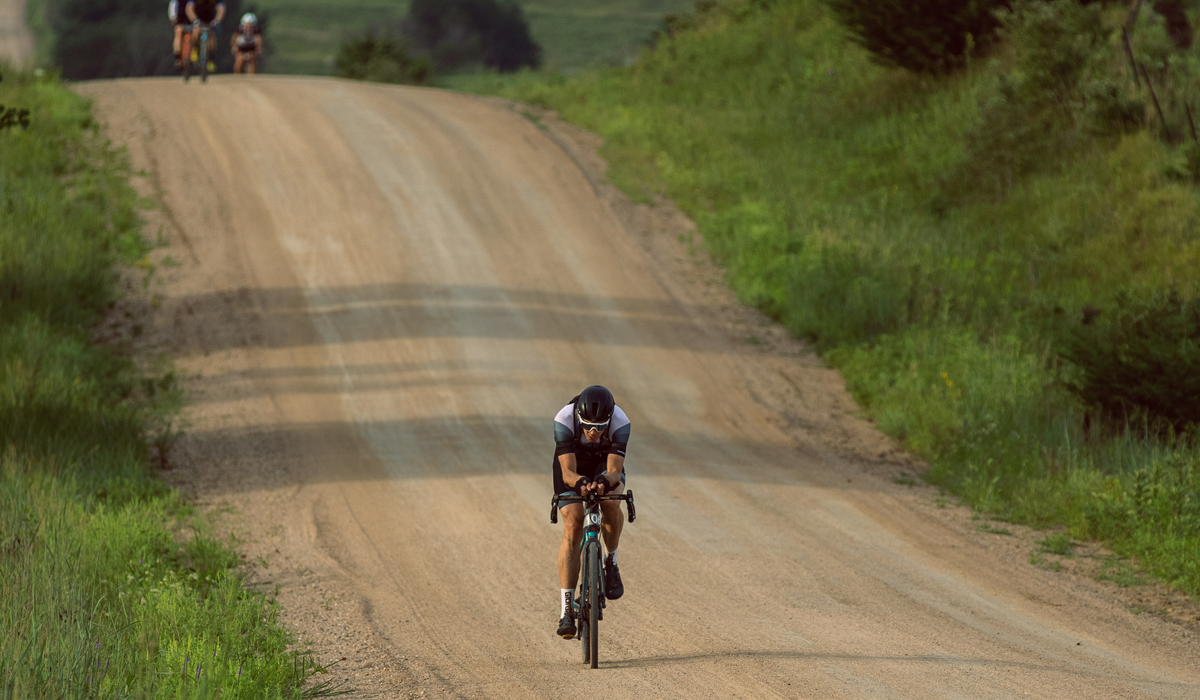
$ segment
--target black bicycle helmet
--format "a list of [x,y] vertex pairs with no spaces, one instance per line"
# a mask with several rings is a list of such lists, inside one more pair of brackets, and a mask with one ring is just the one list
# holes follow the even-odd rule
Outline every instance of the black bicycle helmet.
[[582,423],[595,424],[607,424],[611,419],[615,405],[614,398],[608,389],[599,385],[592,385],[583,390],[576,402],[576,415]]

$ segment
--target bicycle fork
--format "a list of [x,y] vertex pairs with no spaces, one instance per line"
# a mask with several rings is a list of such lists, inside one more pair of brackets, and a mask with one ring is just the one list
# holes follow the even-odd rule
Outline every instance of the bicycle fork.
[[[585,584],[588,579],[588,568],[594,564],[602,567],[597,576],[599,583],[598,599],[599,603],[598,619],[603,620],[603,611],[606,607],[605,584],[603,572],[603,549],[600,542],[601,524],[601,515],[598,510],[586,514],[584,532],[580,547],[580,556],[582,564],[580,571],[580,580],[574,606],[577,620],[580,619],[586,597]],[[586,555],[588,545],[593,542],[599,550],[600,556],[593,562]]]

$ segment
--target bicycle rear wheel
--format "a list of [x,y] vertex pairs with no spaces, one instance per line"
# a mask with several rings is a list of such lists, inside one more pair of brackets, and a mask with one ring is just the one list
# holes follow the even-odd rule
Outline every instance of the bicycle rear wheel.
[[588,556],[589,565],[588,570],[588,645],[590,649],[590,667],[595,670],[598,666],[598,625],[600,614],[600,585],[601,557],[599,541],[593,541],[589,547]]

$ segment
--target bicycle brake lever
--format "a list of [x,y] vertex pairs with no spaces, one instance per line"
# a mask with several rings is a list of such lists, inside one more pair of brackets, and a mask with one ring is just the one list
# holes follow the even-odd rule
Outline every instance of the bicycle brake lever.
[[628,518],[628,522],[633,523],[636,518],[636,512],[634,503],[632,490],[627,491]]
[[550,521],[552,524],[556,524],[558,519],[557,515],[558,509],[557,507],[559,498],[557,493],[552,498],[552,504],[550,516]]

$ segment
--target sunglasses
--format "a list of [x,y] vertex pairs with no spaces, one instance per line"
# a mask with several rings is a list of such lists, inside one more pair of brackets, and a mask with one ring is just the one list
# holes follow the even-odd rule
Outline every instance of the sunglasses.
[[603,431],[607,429],[609,425],[609,420],[602,423],[591,423],[580,419],[581,429],[585,431]]

